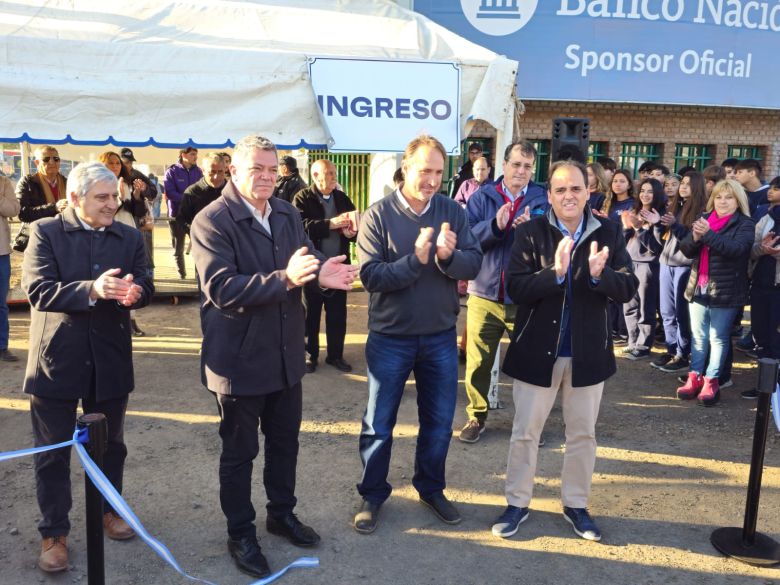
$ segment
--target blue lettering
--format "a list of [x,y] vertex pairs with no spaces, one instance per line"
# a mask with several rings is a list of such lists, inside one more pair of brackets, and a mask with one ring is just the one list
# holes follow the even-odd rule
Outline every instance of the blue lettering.
[[371,117],[372,115],[371,101],[367,98],[363,97],[358,97],[353,99],[351,103],[351,110],[354,115],[358,117]]
[[403,119],[409,119],[410,115],[409,111],[411,100],[406,98],[400,98],[396,100],[396,118]]
[[[447,101],[443,100],[436,100],[431,106],[431,114],[435,119],[439,120],[443,120],[449,118],[452,111],[451,105]],[[436,112],[442,105],[444,108],[444,113],[442,114]]]
[[421,99],[417,99],[413,102],[412,106],[414,110],[413,116],[417,119],[424,119],[429,117],[428,104],[427,100]]
[[426,99],[396,98],[380,97],[372,98],[360,96],[351,99],[346,96],[316,95],[318,105],[325,115],[347,117],[351,115],[362,118],[366,117],[408,119],[414,118],[420,120],[432,117],[437,120],[445,120],[451,117],[453,113],[453,105],[445,99],[439,99],[431,103]]
[[347,105],[347,99],[345,95],[341,99],[340,103],[335,96],[327,96],[327,115],[332,117],[334,106],[336,110],[341,116],[346,116],[348,112]]
[[376,98],[376,102],[375,111],[376,118],[382,118],[382,112],[386,113],[388,118],[393,118],[392,111],[393,104],[393,100],[386,98]]

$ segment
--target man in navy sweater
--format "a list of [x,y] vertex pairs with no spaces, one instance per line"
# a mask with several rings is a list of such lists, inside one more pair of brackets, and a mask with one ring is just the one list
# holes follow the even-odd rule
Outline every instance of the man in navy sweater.
[[391,452],[393,429],[406,382],[412,371],[415,375],[420,426],[412,482],[421,499],[444,523],[455,524],[461,521],[460,514],[445,496],[445,463],[450,441],[457,394],[458,365],[455,326],[459,309],[457,281],[475,278],[479,270],[482,254],[459,204],[438,192],[441,183],[446,151],[439,141],[429,136],[419,136],[410,142],[404,154],[402,165],[405,180],[401,187],[371,206],[364,216],[358,238],[361,282],[370,294],[368,327],[369,333],[365,349],[369,387],[369,395],[359,442],[363,473],[357,488],[363,500],[353,523],[357,532],[367,534],[376,530],[379,509],[392,490],[387,478]]

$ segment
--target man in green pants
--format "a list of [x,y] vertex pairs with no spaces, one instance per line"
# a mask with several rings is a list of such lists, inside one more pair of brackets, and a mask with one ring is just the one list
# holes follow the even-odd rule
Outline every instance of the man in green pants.
[[476,443],[484,431],[488,408],[487,396],[489,389],[492,369],[500,341],[505,332],[511,335],[516,307],[504,290],[504,281],[514,237],[514,226],[544,212],[548,201],[544,189],[531,181],[536,157],[536,149],[529,142],[518,142],[509,145],[505,150],[503,162],[503,175],[494,182],[488,182],[470,197],[466,209],[468,220],[472,231],[482,247],[483,259],[479,275],[469,283],[466,354],[466,390],[469,401],[466,410],[468,419],[459,436],[460,440],[467,443]]

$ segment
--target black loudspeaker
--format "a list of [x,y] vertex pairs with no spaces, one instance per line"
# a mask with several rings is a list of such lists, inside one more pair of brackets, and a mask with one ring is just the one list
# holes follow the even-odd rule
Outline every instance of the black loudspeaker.
[[551,151],[552,161],[571,159],[586,163],[589,144],[590,120],[586,118],[557,118],[553,120]]

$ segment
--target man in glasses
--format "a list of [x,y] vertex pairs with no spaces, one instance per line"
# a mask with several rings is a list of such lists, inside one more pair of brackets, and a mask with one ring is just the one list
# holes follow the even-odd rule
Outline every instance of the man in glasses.
[[53,217],[60,213],[67,207],[66,188],[66,179],[60,172],[60,158],[57,150],[51,146],[41,146],[34,151],[34,160],[37,170],[21,179],[16,188],[16,195],[20,204],[19,217],[22,222],[30,223],[46,217]]

